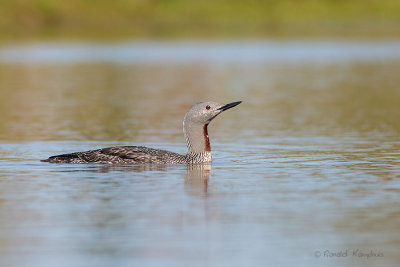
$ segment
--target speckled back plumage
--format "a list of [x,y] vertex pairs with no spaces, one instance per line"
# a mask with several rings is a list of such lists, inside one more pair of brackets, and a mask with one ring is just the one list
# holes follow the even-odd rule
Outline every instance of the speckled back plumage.
[[42,162],[59,163],[91,163],[114,164],[189,164],[196,163],[211,162],[211,152],[207,128],[208,124],[219,114],[224,111],[241,103],[240,101],[224,105],[213,102],[204,102],[193,105],[186,114],[184,120],[184,133],[187,143],[188,149],[188,153],[184,155],[164,150],[149,148],[141,146],[126,146],[110,147],[94,150],[64,154],[52,156]]
[[181,164],[186,163],[186,156],[176,153],[168,151],[149,148],[141,146],[121,146],[119,147],[110,147],[82,152],[78,152],[53,156],[46,160],[46,162],[57,163],[92,163],[115,164]]

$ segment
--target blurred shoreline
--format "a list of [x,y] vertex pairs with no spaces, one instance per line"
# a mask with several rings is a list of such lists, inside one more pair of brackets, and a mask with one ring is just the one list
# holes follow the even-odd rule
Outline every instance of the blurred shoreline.
[[381,39],[398,39],[400,35],[400,2],[392,0],[346,1],[311,0],[299,1],[284,0],[278,1],[257,1],[245,2],[236,0],[211,2],[201,1],[111,1],[100,0],[95,2],[74,0],[60,2],[52,0],[21,1],[3,0],[0,15],[0,42],[32,40],[86,39],[91,40],[151,40],[212,39],[276,39],[309,38]]

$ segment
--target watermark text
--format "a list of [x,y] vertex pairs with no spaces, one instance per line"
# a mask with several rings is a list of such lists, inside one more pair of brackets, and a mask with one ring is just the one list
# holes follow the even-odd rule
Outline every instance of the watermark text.
[[349,249],[335,250],[331,250],[325,249],[327,250],[316,250],[313,255],[317,258],[357,258],[364,259],[379,258],[383,258],[385,254],[381,251],[372,249],[368,250],[364,249]]

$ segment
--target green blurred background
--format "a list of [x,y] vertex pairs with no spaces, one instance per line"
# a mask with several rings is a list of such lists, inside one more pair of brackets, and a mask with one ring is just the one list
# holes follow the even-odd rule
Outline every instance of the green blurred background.
[[400,36],[400,0],[274,0],[256,1],[230,0],[206,1],[184,0],[117,0],[113,1],[107,0],[2,0],[0,10],[0,30],[2,40],[25,39],[166,39],[205,38],[209,39],[224,38],[290,38],[294,37],[319,38],[329,37],[342,38],[396,38]]

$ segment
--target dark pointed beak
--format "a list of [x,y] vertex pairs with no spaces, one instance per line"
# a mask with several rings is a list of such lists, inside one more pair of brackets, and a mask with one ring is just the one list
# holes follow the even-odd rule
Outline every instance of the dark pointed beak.
[[238,102],[233,102],[225,105],[217,109],[223,111],[224,111],[231,108],[236,106],[242,102],[243,101],[236,101]]

